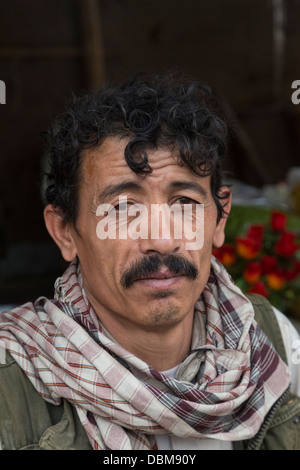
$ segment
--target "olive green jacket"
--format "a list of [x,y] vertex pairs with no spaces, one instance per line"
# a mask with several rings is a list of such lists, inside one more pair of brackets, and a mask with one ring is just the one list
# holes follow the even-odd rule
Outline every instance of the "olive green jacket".
[[[39,395],[18,365],[11,356],[7,354],[6,363],[0,365],[0,441],[2,449],[9,450],[33,449],[50,450],[89,450],[91,446],[74,407],[66,399],[60,406],[55,406],[48,403]],[[234,449],[293,450],[300,450],[300,398],[287,391],[275,405],[266,417],[258,433],[251,440],[234,443]],[[285,351],[278,323],[272,308],[266,300],[259,296],[249,296],[254,306],[256,319],[276,348],[281,357],[286,361]]]

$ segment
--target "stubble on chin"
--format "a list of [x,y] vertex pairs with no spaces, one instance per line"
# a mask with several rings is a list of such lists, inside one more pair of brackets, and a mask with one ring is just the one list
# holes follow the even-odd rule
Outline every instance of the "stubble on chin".
[[171,327],[179,322],[181,318],[181,308],[176,305],[171,304],[164,306],[157,306],[150,308],[144,318],[145,325],[149,327],[161,327],[159,328],[167,327]]

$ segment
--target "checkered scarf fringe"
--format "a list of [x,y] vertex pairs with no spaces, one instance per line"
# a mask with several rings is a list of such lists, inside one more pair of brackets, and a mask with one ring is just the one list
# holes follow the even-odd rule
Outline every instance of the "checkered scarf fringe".
[[104,329],[86,297],[82,285],[80,269],[76,262],[71,263],[63,276],[56,281],[56,293],[54,301],[41,297],[34,304],[28,303],[11,311],[0,314],[0,342],[14,358],[42,397],[50,403],[60,404],[63,397],[72,403],[76,409],[81,422],[94,449],[147,450],[156,448],[155,436],[165,434],[194,439],[211,438],[233,441],[250,438],[257,433],[266,414],[289,385],[289,376],[286,366],[281,360],[265,335],[256,324],[252,305],[232,281],[224,268],[213,258],[211,273],[204,291],[195,306],[192,347],[189,355],[179,367],[175,379],[169,378],[161,372],[156,371],[117,344]]

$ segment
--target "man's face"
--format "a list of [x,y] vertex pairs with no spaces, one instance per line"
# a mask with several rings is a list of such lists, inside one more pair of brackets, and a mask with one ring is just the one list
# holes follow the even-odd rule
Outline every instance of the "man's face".
[[[217,211],[210,188],[210,177],[201,178],[193,175],[189,168],[179,166],[176,160],[169,150],[163,149],[147,152],[152,173],[144,177],[137,176],[128,166],[124,157],[126,141],[108,137],[100,148],[86,151],[82,166],[82,179],[79,192],[79,207],[76,229],[71,229],[74,244],[80,263],[85,291],[90,301],[105,327],[110,331],[121,325],[126,328],[136,327],[151,330],[169,328],[193,315],[194,305],[205,286],[209,275],[212,249],[212,244],[221,245],[223,240],[223,222],[217,225]],[[194,209],[199,204],[204,205],[204,243],[202,249],[187,251],[186,240],[175,238],[170,231],[170,237],[165,237],[162,232],[158,238],[151,238],[150,229],[148,238],[133,239],[129,237],[125,239],[100,239],[97,235],[97,225],[102,218],[96,215],[99,204],[110,204],[120,211],[124,210],[124,206],[118,206],[121,197],[126,197],[128,204],[141,204],[150,210],[152,204],[191,204]],[[183,261],[174,271],[172,267],[178,259]],[[164,260],[172,260],[170,265],[158,264]]]

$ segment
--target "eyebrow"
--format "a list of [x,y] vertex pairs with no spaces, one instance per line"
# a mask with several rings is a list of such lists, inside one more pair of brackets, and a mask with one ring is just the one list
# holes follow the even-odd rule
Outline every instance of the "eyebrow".
[[102,203],[111,198],[121,194],[126,191],[128,190],[132,190],[141,192],[142,191],[142,187],[138,184],[132,181],[127,181],[119,183],[108,185],[100,194],[98,198],[98,202]]
[[[108,200],[113,197],[117,196],[128,190],[142,192],[143,190],[142,186],[135,182],[131,181],[126,181],[120,183],[108,185],[100,194],[98,198],[98,202],[102,203]],[[199,184],[194,182],[184,181],[174,181],[169,184],[168,189],[172,191],[177,190],[187,190],[196,192],[201,195],[204,199],[208,199],[208,194],[206,190]]]
[[208,193],[206,189],[204,188],[199,184],[195,182],[181,181],[177,181],[170,183],[169,188],[172,190],[188,190],[196,192],[206,199],[208,198]]

